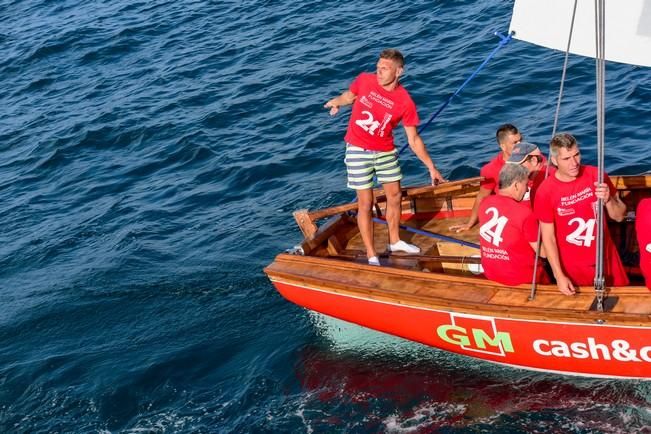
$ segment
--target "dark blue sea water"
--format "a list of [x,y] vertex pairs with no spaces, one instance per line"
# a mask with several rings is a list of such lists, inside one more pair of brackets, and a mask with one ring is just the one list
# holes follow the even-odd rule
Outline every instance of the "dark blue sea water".
[[[651,431],[651,386],[644,383],[570,378],[493,366],[339,325],[330,325],[280,298],[261,271],[275,255],[301,240],[290,213],[295,209],[324,207],[349,200],[342,160],[347,111],[331,119],[322,107],[326,100],[345,89],[358,72],[373,70],[379,50],[398,46],[408,57],[403,83],[412,93],[423,119],[432,114],[499,42],[493,31],[508,31],[511,1],[322,2],[318,1],[137,1],[5,0],[0,3],[0,415],[0,432],[481,432],[598,433]],[[530,141],[544,145],[550,137],[563,55],[514,40],[507,46],[422,135],[439,167],[450,180],[473,175],[497,150],[492,134],[499,123],[515,122]],[[614,63],[607,68],[607,171],[633,175],[651,170],[651,70]],[[559,128],[577,134],[588,162],[594,162],[594,62],[572,56]],[[427,174],[416,158],[408,153],[401,157],[407,183],[427,183]]]

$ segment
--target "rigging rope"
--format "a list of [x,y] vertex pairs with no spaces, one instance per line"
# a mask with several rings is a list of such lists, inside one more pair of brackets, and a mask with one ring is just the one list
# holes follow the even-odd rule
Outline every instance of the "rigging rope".
[[[399,225],[400,229],[417,234],[432,238],[439,239],[445,241],[450,242],[477,249],[481,248],[479,245],[474,243],[462,240],[444,235],[420,229],[419,229],[404,225]],[[378,223],[385,224],[389,224],[383,219],[377,218],[373,218],[373,221]]]
[[[436,112],[431,115],[427,122],[418,128],[418,134],[420,135],[445,108],[447,107],[454,97],[458,95],[463,89],[486,65],[496,54],[501,48],[510,42],[513,36],[513,32],[512,32],[506,36],[499,32],[495,32],[494,35],[498,36],[500,40],[498,44],[487,57],[464,82],[459,87],[456,91],[451,94]],[[408,147],[408,142],[399,150],[398,155],[399,155]]]
[[[571,43],[575,20],[577,5],[577,0],[575,0],[574,3],[573,10],[564,61],[558,98],[555,113],[551,138],[553,138],[556,134],[564,85],[568,63],[570,47]],[[539,224],[537,239],[537,247],[535,257],[531,291],[529,298],[529,300],[534,300],[536,291],[536,281],[538,262],[540,256],[541,242],[541,229]],[[551,163],[551,145],[547,157],[547,163],[545,171],[545,180],[549,175],[549,170]]]

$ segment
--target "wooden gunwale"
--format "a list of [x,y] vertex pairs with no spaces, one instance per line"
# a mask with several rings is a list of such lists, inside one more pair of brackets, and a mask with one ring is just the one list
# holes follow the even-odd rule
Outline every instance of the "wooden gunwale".
[[[402,191],[404,205],[412,200],[422,197],[432,198],[450,196],[460,196],[477,191],[483,177],[474,177],[445,183],[436,185],[431,185],[412,187],[404,187]],[[618,190],[638,190],[651,188],[651,176],[647,175],[620,175],[610,177],[613,183]],[[357,202],[350,203],[312,211],[304,210],[299,210],[314,223],[318,220],[335,215],[351,211],[357,210]],[[387,201],[382,188],[374,190],[375,199],[378,203]]]
[[620,175],[616,176],[609,176],[614,185],[618,190],[634,190],[647,189],[651,188],[651,175]]
[[[381,268],[331,259],[281,254],[265,271],[272,281],[343,295],[418,308],[467,313],[514,319],[595,324],[600,320],[609,325],[632,326],[651,326],[651,316],[647,313],[608,312],[602,313],[589,310],[595,295],[589,289],[572,297],[560,294],[554,285],[540,285],[535,300],[528,301],[529,285],[508,287],[484,279],[381,267]],[[626,304],[626,298],[636,299],[648,296],[648,289],[641,287],[628,286],[613,288],[611,294],[621,299],[615,309]],[[428,289],[430,294],[397,290],[406,283]],[[480,296],[480,301],[467,301],[473,293]],[[357,282],[353,281],[352,275],[357,275]],[[465,297],[461,291],[471,293]]]
[[[529,285],[525,284],[517,286],[508,286],[482,278],[453,275],[449,275],[437,273],[430,273],[386,267],[377,267],[364,264],[326,258],[321,258],[281,253],[275,258],[274,262],[264,269],[264,271],[274,272],[276,270],[271,267],[275,264],[287,263],[292,264],[296,263],[320,265],[337,270],[353,270],[371,272],[376,274],[417,279],[429,281],[454,282],[468,284],[472,284],[484,287],[492,287],[510,290],[522,291],[528,294]],[[649,290],[641,286],[624,286],[622,287],[615,287],[618,291],[616,295],[649,295]],[[548,292],[552,294],[558,294],[558,288],[554,285],[539,285],[541,293]],[[567,296],[561,296],[565,299],[572,298]],[[409,258],[406,254],[403,258]],[[595,294],[589,293],[588,295],[592,296]]]
[[[409,187],[402,190],[403,198],[403,203],[409,203],[409,201],[418,197],[426,195],[432,197],[450,195],[454,193],[459,194],[468,194],[473,188],[466,188],[471,185],[476,185],[475,190],[479,185],[482,177],[476,177],[432,186]],[[305,214],[312,222],[334,215],[344,213],[344,212],[357,210],[357,202],[345,204],[309,212]],[[386,198],[381,189],[374,190],[376,203],[385,202]]]

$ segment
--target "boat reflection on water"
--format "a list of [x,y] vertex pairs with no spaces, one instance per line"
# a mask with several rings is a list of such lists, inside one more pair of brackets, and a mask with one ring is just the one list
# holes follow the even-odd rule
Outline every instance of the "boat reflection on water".
[[[469,359],[382,334],[318,314],[312,314],[312,319],[323,339],[316,345],[304,347],[294,368],[304,394],[310,398],[304,410],[313,409],[311,425],[325,424],[374,431],[427,432],[445,427],[467,427],[489,424],[491,429],[529,431],[533,422],[542,429],[567,432],[568,426],[580,427],[579,431],[620,432],[624,427],[639,432],[649,428],[651,421],[651,388],[644,382],[567,377],[501,367],[490,363]],[[333,421],[327,414],[339,415]],[[619,420],[613,420],[613,414],[621,415]]]

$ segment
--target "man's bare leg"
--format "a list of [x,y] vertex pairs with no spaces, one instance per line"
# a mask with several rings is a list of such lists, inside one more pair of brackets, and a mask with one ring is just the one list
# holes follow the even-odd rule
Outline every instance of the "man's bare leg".
[[420,253],[420,247],[405,242],[400,239],[399,229],[401,212],[401,203],[402,202],[400,181],[384,184],[382,184],[387,198],[387,206],[386,217],[389,235],[389,243],[388,250],[392,252],[398,251],[412,254],[416,254]]
[[372,189],[368,189],[364,190],[357,190],[358,209],[357,218],[358,227],[366,250],[367,258],[371,258],[377,256],[374,246],[374,238],[372,217],[373,195]]
[[386,218],[387,222],[389,237],[389,243],[392,244],[396,243],[400,240],[399,229],[401,210],[401,190],[400,181],[383,184],[383,187],[387,200]]

